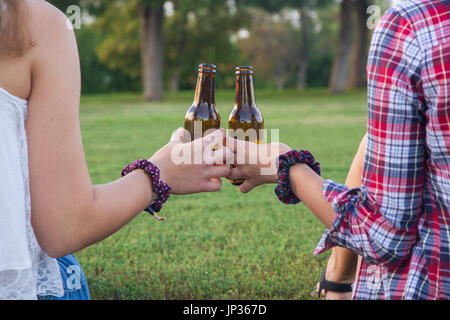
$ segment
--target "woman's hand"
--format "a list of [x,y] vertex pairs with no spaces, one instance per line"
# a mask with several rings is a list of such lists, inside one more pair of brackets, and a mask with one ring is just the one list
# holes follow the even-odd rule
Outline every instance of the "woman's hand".
[[235,162],[236,166],[232,166],[230,174],[227,178],[232,180],[245,179],[244,183],[238,188],[241,192],[245,193],[249,192],[257,186],[268,183],[277,183],[277,160],[279,156],[291,150],[291,148],[285,144],[281,143],[260,144],[229,138],[227,136],[227,145],[235,152]]
[[180,128],[173,134],[169,143],[153,155],[149,160],[157,166],[160,170],[160,179],[171,187],[173,194],[189,194],[203,192],[211,192],[220,191],[222,185],[220,177],[227,177],[230,173],[230,168],[223,164],[228,162],[232,159],[233,155],[232,151],[223,145],[223,140],[225,136],[225,129],[220,129],[215,131],[209,135],[185,144],[183,143],[184,135],[188,133],[184,128]]

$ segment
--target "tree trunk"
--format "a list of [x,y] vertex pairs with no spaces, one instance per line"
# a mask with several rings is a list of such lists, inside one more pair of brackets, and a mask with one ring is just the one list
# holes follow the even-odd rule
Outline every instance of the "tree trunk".
[[282,76],[283,75],[275,75],[275,82],[277,91],[282,91],[284,88],[284,80]]
[[348,88],[363,88],[367,85],[366,75],[367,51],[369,35],[369,30],[367,26],[367,21],[368,17],[367,9],[369,5],[367,0],[360,0],[356,8],[357,16],[357,20],[356,37],[352,51],[352,56],[349,79],[347,85]]
[[339,42],[335,58],[332,72],[329,83],[329,89],[332,94],[345,92],[345,89],[349,72],[350,55],[352,46],[352,19],[351,0],[342,0],[340,12],[340,21]]
[[179,89],[180,75],[180,71],[179,69],[175,69],[170,79],[170,84],[169,82],[171,92],[177,92]]
[[142,66],[142,74],[145,99],[148,101],[158,101],[163,99],[163,79],[162,74],[163,52],[163,43],[162,26],[164,14],[163,6],[147,7],[141,6],[140,10],[141,32],[141,44]]
[[306,86],[308,63],[309,65],[309,56],[308,52],[309,48],[309,29],[308,31],[309,16],[306,8],[299,9],[301,28],[301,46],[300,57],[299,70],[297,76],[297,82],[296,86],[297,90],[303,90]]
[[179,25],[179,37],[177,43],[174,60],[174,70],[170,80],[170,90],[173,92],[177,92],[179,89],[180,78],[181,76],[179,59],[184,50],[186,41],[187,25],[188,21],[187,20],[187,12],[181,14]]

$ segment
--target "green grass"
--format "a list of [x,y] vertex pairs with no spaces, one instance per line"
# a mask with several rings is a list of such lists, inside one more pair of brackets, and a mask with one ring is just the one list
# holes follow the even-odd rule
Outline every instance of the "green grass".
[[[220,193],[201,194],[186,196],[173,196],[165,205],[162,213],[169,221],[160,223],[143,213],[113,236],[76,254],[86,274],[93,299],[311,299],[310,294],[326,262],[328,254],[314,257],[313,252],[325,228],[304,205],[287,206],[279,202],[273,192],[273,186],[264,186],[244,195],[225,180],[223,189]],[[87,161],[93,183],[102,184],[118,178],[121,169],[132,160],[149,156],[167,142],[173,130],[183,125],[185,113],[193,100],[193,91],[166,95],[164,102],[147,103],[138,95],[126,94],[83,96],[81,105],[80,118]],[[279,128],[281,141],[295,148],[309,149],[321,163],[324,177],[343,182],[366,127],[366,91],[357,91],[338,96],[330,96],[325,89],[311,89],[300,93],[293,91],[256,91],[257,103],[265,118],[266,128]],[[233,91],[217,91],[216,96],[217,104],[222,117],[222,127],[226,127],[227,119],[233,107],[234,95]]]

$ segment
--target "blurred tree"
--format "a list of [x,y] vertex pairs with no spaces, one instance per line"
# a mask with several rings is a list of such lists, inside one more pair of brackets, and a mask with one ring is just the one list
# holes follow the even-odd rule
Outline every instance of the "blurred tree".
[[293,25],[281,15],[275,19],[272,15],[261,9],[254,8],[251,11],[252,22],[249,31],[249,37],[238,40],[238,45],[245,56],[255,67],[258,73],[258,77],[262,77],[267,81],[274,83],[278,90],[282,90],[289,75],[292,71],[292,66],[297,65],[298,56],[301,49],[300,43],[296,40],[298,31],[294,30]]
[[144,95],[147,101],[153,101],[162,100],[163,96],[163,38],[164,0],[139,0],[138,6],[140,21],[141,49],[141,54],[142,68],[141,73],[143,80]]
[[300,50],[298,54],[299,57],[294,65],[297,70],[297,74],[296,89],[301,90],[306,86],[307,80],[307,74],[310,58],[310,43],[311,13],[312,10],[331,4],[334,0],[236,0],[238,5],[255,6],[260,7],[269,12],[279,12],[284,8],[289,8],[297,10],[300,22],[300,30],[298,42],[300,46]]
[[163,23],[164,17],[163,0],[81,0],[81,4],[86,6],[91,14],[96,16],[95,27],[104,33],[104,41],[98,46],[97,50],[100,60],[114,70],[120,70],[132,77],[141,77],[145,99],[149,101],[159,100],[163,99],[163,75],[162,71],[163,57]]
[[[224,71],[232,67],[232,60],[236,61],[236,51],[230,40],[231,34],[239,29],[242,24],[242,20],[239,15],[230,13],[227,0],[173,0],[169,1],[173,6],[171,14],[165,17],[162,32],[165,53],[161,62],[153,62],[159,70],[158,77],[164,65],[164,78],[161,74],[161,81],[166,80],[172,90],[176,90],[181,86],[185,88],[195,85],[191,79],[196,70],[194,66],[202,62],[218,63],[218,69]],[[143,67],[145,61],[150,64],[150,59],[142,59],[144,49],[141,45],[143,41],[140,30],[140,26],[143,19],[139,20],[140,0],[117,1],[97,0],[102,1],[103,13],[98,16],[95,26],[105,34],[104,41],[98,46],[97,51],[101,61],[115,70],[121,70],[133,78],[142,76],[144,80],[150,78],[143,74],[148,67]],[[217,77],[221,77],[220,72]],[[160,86],[162,91],[162,82]]]
[[[149,35],[144,36],[141,15],[145,8],[164,7],[161,35],[157,41],[164,43],[164,55],[162,55],[162,45],[154,46],[162,56],[162,62],[157,63],[156,78],[160,79],[173,91],[189,88],[195,85],[196,65],[205,61],[218,65],[217,87],[232,87],[234,83],[230,70],[247,59],[248,63],[255,61],[260,77],[255,78],[255,84],[258,88],[273,85],[279,88],[288,87],[301,89],[306,86],[324,86],[338,83],[343,91],[346,87],[363,87],[366,81],[365,70],[368,40],[370,33],[366,25],[370,21],[372,25],[383,11],[391,5],[390,0],[345,0],[339,6],[336,0],[129,0],[47,0],[70,16],[69,6],[80,5],[84,19],[82,30],[76,30],[82,64],[83,80],[83,93],[108,90],[142,90],[142,83],[146,81],[143,51],[150,46],[142,43],[150,41]],[[250,15],[250,8],[261,8],[260,16],[266,11],[267,17],[260,21]],[[367,17],[368,4],[377,4],[380,9],[376,16]],[[346,18],[336,18],[345,2],[349,3]],[[357,28],[349,28],[349,22],[357,13]],[[338,38],[341,21],[347,22],[347,28],[342,27]],[[94,57],[92,53],[95,48],[98,57]],[[265,22],[274,28],[270,31]],[[246,37],[246,31],[251,31]],[[152,84],[156,81],[147,81]]]
[[335,1],[333,0],[235,0],[237,5],[257,6],[262,8],[270,12],[277,12],[281,11],[284,7],[295,8],[305,8],[303,7],[311,8],[315,7],[316,8],[323,7]]
[[243,26],[248,18],[241,12],[232,11],[227,0],[173,0],[173,14],[167,17],[164,29],[165,47],[166,47],[165,62],[166,77],[171,90],[175,92],[179,88],[190,88],[195,85],[195,73],[197,64],[206,62],[216,64],[219,72],[215,75],[221,80],[216,83],[222,85],[229,80],[222,78],[224,74],[231,70],[238,59],[235,47],[230,38]]
[[89,28],[82,28],[76,31],[76,35],[80,60],[82,79],[82,93],[104,92],[108,84],[109,74],[108,69],[98,61],[98,59],[95,53],[95,48],[102,40],[101,34]]
[[312,30],[310,37],[310,51],[307,75],[307,85],[310,87],[327,87],[333,64],[334,57],[336,49],[335,46],[336,38],[339,28],[339,21],[335,18],[339,13],[339,6],[331,6],[324,8],[319,8],[314,10]]
[[182,64],[181,60],[184,60],[182,54],[186,48],[186,44],[188,29],[187,25],[188,21],[189,5],[188,7],[186,1],[173,0],[174,11],[172,17],[168,17],[164,31],[166,42],[166,68],[169,80],[169,87],[172,92],[178,91],[180,84],[180,79],[182,72]]
[[112,70],[102,63],[100,61],[95,51],[99,44],[103,42],[104,38],[101,32],[89,26],[85,26],[79,30],[75,30],[77,40],[80,60],[82,79],[82,93],[101,93],[115,91],[136,91],[141,90],[141,82],[138,77],[132,77],[129,75],[125,74],[120,70]]
[[352,45],[353,25],[351,0],[342,0],[340,7],[340,26],[337,50],[336,53],[332,72],[330,78],[329,87],[330,93],[340,93],[344,92],[346,86],[350,63],[350,56]]
[[94,24],[94,28],[104,34],[102,42],[97,47],[96,51],[100,61],[109,67],[113,70],[119,70],[133,78],[139,78],[141,75],[141,56],[140,37],[137,0],[131,0],[121,3],[112,0],[109,5],[104,7],[104,13],[100,15]]
[[355,30],[356,36],[353,46],[351,57],[351,63],[350,72],[347,84],[347,87],[352,88],[364,88],[366,85],[366,65],[368,48],[369,32],[369,28],[367,27],[367,23],[369,16],[368,12],[369,2],[368,0],[361,0],[354,4],[354,9],[356,12],[356,26]]
[[[82,16],[90,18],[82,24],[81,28],[75,30],[80,60],[82,79],[82,93],[98,93],[112,91],[127,91],[140,90],[140,85],[136,78],[136,73],[139,77],[139,73],[133,72],[129,72],[123,73],[120,68],[110,68],[110,65],[103,63],[96,54],[96,49],[105,39],[105,35],[97,29],[93,28],[90,22],[105,13],[105,2],[93,0],[46,0],[70,17],[71,12],[69,9],[74,5],[79,6],[82,10]],[[125,65],[133,65],[133,60],[137,57],[129,57],[133,59],[122,59],[121,63]],[[123,70],[129,70],[123,67]],[[117,31],[121,31],[118,27]]]
[[296,87],[299,91],[305,88],[307,79],[306,79],[309,62],[309,53],[310,41],[309,36],[310,16],[309,10],[304,7],[297,10],[299,11],[301,29],[300,27],[301,35],[301,48],[299,58],[299,66],[298,64],[299,70],[297,76],[297,80]]

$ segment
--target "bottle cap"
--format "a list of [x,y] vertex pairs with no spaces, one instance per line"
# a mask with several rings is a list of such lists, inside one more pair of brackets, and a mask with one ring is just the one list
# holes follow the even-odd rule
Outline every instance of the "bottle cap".
[[216,71],[216,66],[212,64],[200,64],[199,66],[199,70],[197,71],[202,72],[206,72],[215,73]]
[[236,67],[236,74],[253,74],[253,67],[251,66],[240,66]]
[[254,68],[251,66],[239,66],[235,68],[237,69],[235,70],[251,70]]

